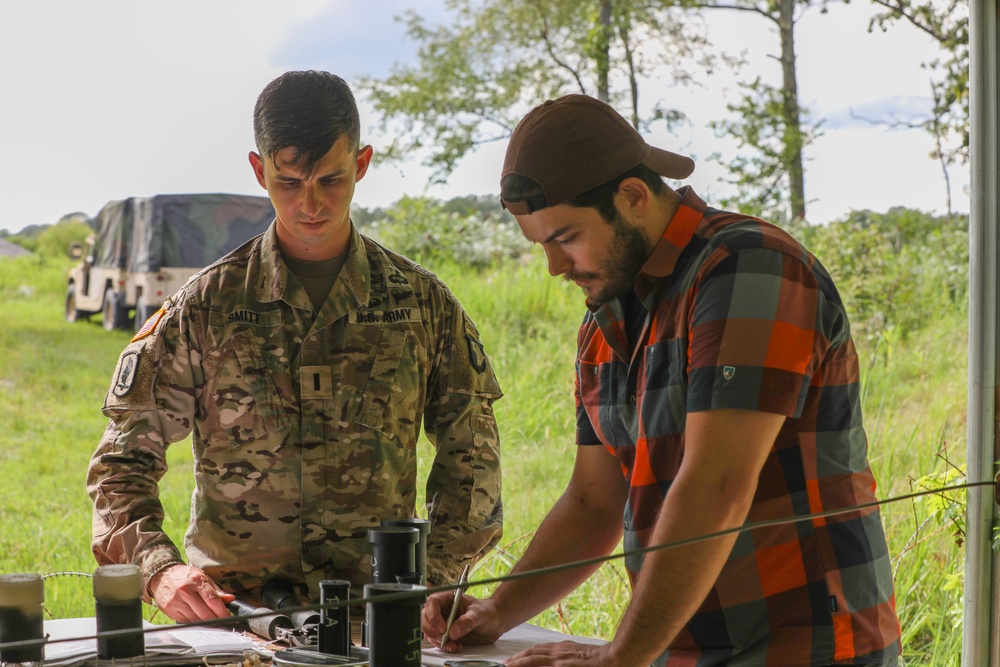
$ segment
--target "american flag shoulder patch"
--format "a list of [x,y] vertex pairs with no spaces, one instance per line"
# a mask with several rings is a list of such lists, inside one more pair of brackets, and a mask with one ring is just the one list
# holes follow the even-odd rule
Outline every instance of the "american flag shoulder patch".
[[151,334],[155,329],[165,312],[165,308],[161,308],[149,317],[143,325],[132,338],[130,342],[135,342],[144,338]]

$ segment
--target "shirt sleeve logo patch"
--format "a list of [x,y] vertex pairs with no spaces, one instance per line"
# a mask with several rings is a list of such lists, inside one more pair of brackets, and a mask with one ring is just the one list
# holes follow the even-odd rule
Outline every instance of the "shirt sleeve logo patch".
[[124,354],[119,365],[119,369],[112,390],[115,396],[124,397],[130,390],[135,380],[138,363],[138,355],[135,351]]
[[734,377],[736,370],[734,366],[723,366],[723,376],[726,381],[730,380]]

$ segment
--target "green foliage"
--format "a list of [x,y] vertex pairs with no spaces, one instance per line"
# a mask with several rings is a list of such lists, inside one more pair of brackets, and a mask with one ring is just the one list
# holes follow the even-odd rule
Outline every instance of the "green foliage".
[[[892,333],[870,341],[860,341],[863,407],[872,469],[879,484],[878,498],[885,499],[960,482],[965,464],[967,371],[966,350],[967,319],[953,309],[936,313],[924,328],[904,339]],[[958,667],[961,650],[962,575],[963,549],[952,520],[960,515],[964,492],[935,495],[884,505],[880,508],[893,567],[897,609],[903,631],[903,651],[906,664]]]
[[846,219],[821,226],[793,225],[793,232],[828,268],[850,313],[855,338],[876,341],[885,331],[894,330],[904,337],[924,327],[944,312],[963,314],[967,305],[968,258],[968,217],[935,216],[905,208],[894,208],[883,214],[865,210],[852,212]]
[[934,39],[942,49],[940,56],[922,64],[934,74],[931,85],[934,103],[931,118],[921,123],[939,141],[932,156],[950,163],[966,163],[969,158],[970,101],[969,92],[969,65],[970,61],[969,26],[970,0],[872,0],[886,10],[874,17],[870,23],[869,30],[879,27],[883,32],[896,23],[905,22]]
[[446,261],[474,267],[485,267],[504,259],[515,258],[524,253],[530,245],[523,237],[512,217],[504,212],[483,216],[475,210],[460,212],[453,208],[449,213],[442,204],[429,199],[404,197],[384,211],[381,219],[370,221],[362,227],[363,231],[377,241],[419,263],[430,266]]
[[62,255],[48,256],[40,254],[10,258],[0,258],[0,302],[22,298],[47,298],[55,296],[61,299],[65,296],[67,284],[67,273],[74,262]]
[[77,219],[69,218],[64,218],[56,224],[45,228],[38,237],[36,252],[49,257],[70,257],[70,249],[75,244],[83,244],[87,237],[93,233],[92,229],[87,223]]
[[[397,64],[385,80],[363,79],[358,86],[380,114],[384,136],[398,137],[380,152],[386,157],[397,158],[427,152],[426,164],[434,169],[434,180],[445,180],[459,160],[476,146],[508,137],[523,114],[537,103],[571,92],[590,94],[635,110],[639,84],[655,75],[660,82],[683,84],[691,80],[683,65],[691,61],[706,62],[704,38],[694,30],[692,22],[678,21],[672,8],[635,0],[544,0],[447,0],[448,25],[431,26],[413,10],[404,16],[408,37],[419,45],[415,64]],[[657,108],[653,119],[678,120],[678,111]],[[655,39],[658,49],[637,53],[637,46]]]
[[[97,323],[67,323],[61,318],[67,260],[35,257],[0,262],[0,434],[0,461],[7,482],[0,486],[0,547],[4,572],[92,572],[95,566],[90,550],[90,502],[84,491],[85,466],[107,423],[99,411],[117,356],[129,341],[126,332],[105,332]],[[544,255],[535,247],[516,259],[499,260],[481,270],[441,257],[426,265],[448,283],[477,324],[505,395],[495,406],[503,444],[505,535],[499,547],[474,570],[472,581],[505,574],[522,554],[541,519],[562,492],[573,468],[575,424],[573,382],[576,330],[584,311],[582,293],[572,284],[546,276]],[[931,309],[902,336],[903,324],[858,340],[862,364],[862,395],[871,461],[881,500],[951,481],[965,467],[966,321],[960,302],[963,286],[954,297],[917,306]],[[905,662],[933,667],[957,667],[961,650],[962,548],[955,539],[955,521],[960,515],[961,494],[952,499],[937,497],[884,505],[881,512],[895,576],[897,610],[903,623]],[[821,247],[820,255],[840,282],[862,267],[851,255],[868,253],[872,268],[864,280],[894,286],[875,271],[899,272],[892,260],[931,263],[958,250],[962,220],[952,223],[903,208],[880,214],[863,212],[835,229],[803,228]],[[534,619],[544,626],[587,636],[611,637],[631,594],[620,561],[612,561],[561,603]],[[180,542],[188,520],[192,485],[190,443],[179,443],[169,449],[170,470],[160,484],[167,532]],[[93,599],[87,579],[58,576],[46,578],[46,607],[56,617],[93,615]],[[941,280],[936,271],[909,274],[912,281]],[[430,444],[421,442],[421,476],[425,476]],[[398,212],[400,235],[408,217]],[[471,593],[484,595],[489,589],[479,586]],[[850,307],[853,292],[842,290]],[[406,205],[419,211],[418,201]]]
[[[809,123],[806,109],[800,109],[799,124],[788,124],[784,114],[785,99],[781,89],[764,83],[758,76],[752,83],[740,83],[742,94],[738,101],[727,105],[727,109],[736,115],[732,118],[707,123],[718,135],[735,137],[741,152],[725,164],[732,177],[727,181],[737,187],[737,194],[720,200],[721,206],[780,223],[793,219],[789,198],[789,168],[801,155],[802,149],[812,144],[819,133],[819,123]],[[712,159],[722,162],[721,156],[717,154]],[[788,140],[791,135],[798,137],[794,142]]]
[[16,235],[4,235],[5,239],[22,247],[32,252],[55,258],[69,256],[72,244],[82,244],[93,231],[89,224],[89,218],[83,213],[72,213],[63,216],[56,224],[31,225],[23,229]]
[[[5,483],[0,486],[0,549],[3,572],[31,572],[43,574],[62,571],[92,572],[95,566],[89,549],[90,503],[84,488],[86,465],[106,422],[99,412],[117,356],[128,341],[128,333],[107,333],[99,326],[86,323],[66,324],[62,311],[69,260],[38,256],[0,260],[0,392],[0,468],[4,469]],[[58,578],[46,581],[46,606],[52,614],[62,617],[94,614],[90,582],[78,577]]]
[[[960,546],[964,543],[965,535],[965,490],[957,491],[951,490],[920,497],[916,500],[925,507],[926,513],[940,524],[949,525],[957,542]],[[950,467],[942,472],[938,472],[922,475],[913,482],[914,491],[930,491],[952,486],[961,485],[966,482],[966,474],[964,468]]]

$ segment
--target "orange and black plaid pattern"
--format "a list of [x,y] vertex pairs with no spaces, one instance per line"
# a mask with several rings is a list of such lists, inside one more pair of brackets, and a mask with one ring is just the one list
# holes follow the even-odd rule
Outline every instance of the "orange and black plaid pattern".
[[[760,220],[707,208],[690,188],[681,188],[682,204],[643,269],[635,288],[642,307],[619,298],[588,314],[580,328],[577,370],[578,442],[582,445],[603,444],[619,458],[631,487],[624,520],[626,550],[645,546],[683,455],[685,418],[690,412],[729,408],[769,412],[788,417],[762,470],[748,521],[793,517],[875,501],[875,482],[869,466],[859,398],[859,366],[844,307],[828,273],[813,256],[783,230]],[[741,533],[721,575],[702,606],[656,665],[778,665],[879,664],[894,659],[900,648],[889,557],[878,511],[873,509]],[[641,557],[626,560],[633,582],[641,565]],[[637,346],[628,341],[630,331],[639,334]]]

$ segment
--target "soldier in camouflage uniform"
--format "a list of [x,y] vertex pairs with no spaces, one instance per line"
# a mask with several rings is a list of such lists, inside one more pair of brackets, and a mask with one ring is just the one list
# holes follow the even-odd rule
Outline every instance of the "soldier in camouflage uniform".
[[[502,531],[498,432],[491,404],[502,395],[474,325],[447,287],[431,273],[358,233],[348,218],[355,183],[363,177],[373,153],[370,146],[359,147],[359,116],[349,88],[338,76],[319,72],[289,72],[268,85],[258,99],[253,120],[258,151],[249,158],[278,215],[269,230],[196,275],[146,323],[120,357],[103,410],[110,422],[88,470],[88,490],[94,501],[93,549],[99,563],[137,562],[145,576],[147,597],[180,622],[229,616],[224,604],[236,594],[253,602],[261,584],[274,577],[291,582],[316,599],[320,579],[349,579],[357,588],[371,580],[366,532],[383,518],[414,516],[417,495],[416,445],[422,421],[436,452],[425,487],[432,529],[427,541],[429,583],[452,582],[463,565],[479,558],[498,541]],[[189,566],[162,528],[163,510],[157,495],[168,446],[192,434],[196,483],[185,545]]]

